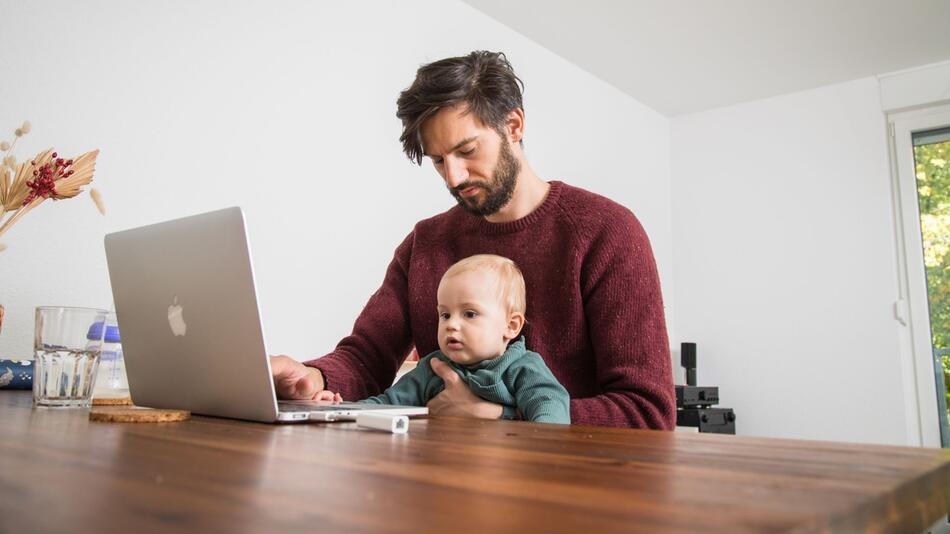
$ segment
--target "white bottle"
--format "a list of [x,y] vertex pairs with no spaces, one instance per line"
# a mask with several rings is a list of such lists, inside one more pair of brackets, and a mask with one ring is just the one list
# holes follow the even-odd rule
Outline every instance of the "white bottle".
[[123,397],[128,396],[128,386],[118,326],[114,324],[106,327],[95,385],[93,397]]

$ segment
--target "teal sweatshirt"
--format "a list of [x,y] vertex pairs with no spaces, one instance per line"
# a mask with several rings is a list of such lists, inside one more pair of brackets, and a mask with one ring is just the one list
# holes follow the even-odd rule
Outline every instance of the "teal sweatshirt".
[[473,394],[487,401],[503,405],[506,415],[518,410],[525,420],[551,423],[570,424],[570,401],[568,392],[556,379],[539,354],[526,350],[524,336],[510,344],[505,353],[496,358],[465,366],[453,362],[440,351],[436,351],[421,359],[415,369],[405,374],[392,386],[379,395],[359,401],[365,403],[424,406],[444,389],[444,381],[431,370],[430,362],[432,358],[438,358],[450,366],[470,388]]

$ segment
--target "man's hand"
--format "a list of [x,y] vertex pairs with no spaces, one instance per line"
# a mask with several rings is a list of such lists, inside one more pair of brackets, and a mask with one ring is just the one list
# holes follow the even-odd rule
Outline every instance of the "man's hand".
[[431,415],[445,415],[469,417],[488,419],[499,419],[503,412],[503,406],[483,400],[472,393],[468,387],[451,367],[437,358],[430,359],[430,365],[434,373],[440,377],[445,382],[445,389],[426,404]]
[[325,387],[325,383],[320,371],[314,368],[308,367],[288,356],[287,355],[272,356],[270,360],[273,378],[278,398],[294,400],[313,400]]

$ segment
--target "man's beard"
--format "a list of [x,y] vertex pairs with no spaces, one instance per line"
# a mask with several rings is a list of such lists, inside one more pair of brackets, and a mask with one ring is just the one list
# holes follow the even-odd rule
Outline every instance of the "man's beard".
[[[450,192],[461,207],[470,213],[477,216],[488,216],[496,213],[509,202],[513,194],[521,168],[520,162],[516,159],[507,141],[503,138],[499,150],[498,160],[492,174],[491,183],[471,182],[467,181],[454,188],[449,188]],[[464,198],[460,195],[461,191],[474,186],[485,190],[485,200],[479,204],[475,204],[477,197]]]

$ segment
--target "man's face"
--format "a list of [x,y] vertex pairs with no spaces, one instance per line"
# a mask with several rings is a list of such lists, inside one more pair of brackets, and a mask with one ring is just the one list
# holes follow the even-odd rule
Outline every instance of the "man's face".
[[510,148],[509,141],[495,130],[482,124],[474,114],[465,113],[463,105],[443,109],[423,124],[422,131],[422,142],[426,156],[430,157],[450,192],[464,209],[476,215],[487,216],[496,213],[509,202],[514,191],[521,165]]

